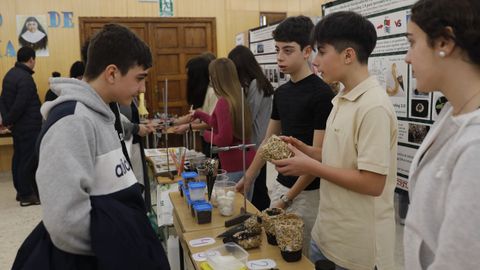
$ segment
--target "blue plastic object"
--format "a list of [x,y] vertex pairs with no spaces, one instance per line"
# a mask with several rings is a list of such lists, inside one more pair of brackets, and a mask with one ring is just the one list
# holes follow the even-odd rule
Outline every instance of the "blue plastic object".
[[203,203],[195,203],[193,206],[194,211],[196,219],[198,224],[201,224],[210,223],[212,218],[212,205],[209,203],[205,202]]
[[190,190],[191,189],[202,189],[206,188],[206,183],[204,182],[191,182],[188,185]]
[[198,176],[197,172],[193,172],[193,171],[191,172],[183,172],[181,175],[183,179],[193,179],[197,177]]
[[213,208],[211,204],[206,202],[201,202],[203,203],[194,203],[193,206],[195,211],[212,211]]

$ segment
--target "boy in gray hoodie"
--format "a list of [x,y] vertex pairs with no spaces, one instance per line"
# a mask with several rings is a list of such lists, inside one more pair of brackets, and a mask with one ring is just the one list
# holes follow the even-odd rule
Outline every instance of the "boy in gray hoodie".
[[150,49],[129,29],[119,25],[108,24],[91,39],[88,51],[88,60],[83,80],[60,78],[51,79],[51,88],[60,96],[54,101],[45,103],[41,109],[42,115],[46,119],[37,143],[39,156],[37,174],[37,179],[43,211],[43,220],[30,235],[19,250],[12,269],[169,269],[169,265],[161,244],[156,237],[147,218],[139,184],[134,176],[125,146],[114,127],[115,117],[108,105],[112,101],[128,106],[134,97],[145,90],[145,79],[152,64]]

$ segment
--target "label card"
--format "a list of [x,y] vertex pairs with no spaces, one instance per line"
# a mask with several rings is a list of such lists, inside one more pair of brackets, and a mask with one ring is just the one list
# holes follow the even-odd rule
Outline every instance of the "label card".
[[219,256],[221,255],[219,251],[211,251],[207,252],[201,252],[193,254],[192,253],[192,258],[196,261],[203,262],[201,261],[206,261],[207,257],[210,256]]
[[252,270],[258,270],[275,268],[276,266],[276,264],[274,260],[270,259],[261,259],[259,260],[248,261],[247,263],[247,267]]
[[205,237],[205,238],[194,239],[189,241],[189,245],[193,247],[198,247],[210,245],[215,243],[215,240],[213,238],[209,237]]

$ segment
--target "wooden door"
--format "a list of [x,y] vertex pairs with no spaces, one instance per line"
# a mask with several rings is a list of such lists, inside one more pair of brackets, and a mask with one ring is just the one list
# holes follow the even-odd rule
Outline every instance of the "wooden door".
[[216,45],[215,22],[215,18],[121,18],[117,17],[111,18],[80,17],[80,40],[82,44],[102,28],[104,24],[111,23],[118,23],[127,26],[149,45],[153,56],[153,66],[147,79],[146,99],[147,103],[147,109],[152,117],[155,112],[163,113],[164,109],[163,96],[163,90],[165,87],[165,80],[168,80],[168,109],[171,114],[181,115],[188,112],[188,105],[186,99],[186,78],[185,65],[189,59],[202,53],[208,51],[216,54]]
[[152,46],[151,49],[154,56],[155,68],[155,72],[156,78],[153,80],[157,83],[154,87],[154,100],[157,104],[152,104],[155,109],[162,111],[164,105],[163,100],[163,95],[165,87],[165,81],[168,80],[168,102],[169,112],[173,114],[181,115],[188,112],[188,107],[186,95],[186,82],[187,78],[185,66],[189,59],[204,52],[216,52],[215,43],[215,27],[214,20],[197,18],[191,19],[176,18],[169,21],[155,22],[150,24],[149,32]]
[[[115,17],[111,18],[99,17],[79,17],[80,40],[81,44],[90,38],[107,23],[118,23],[127,26],[139,36],[150,47],[153,58],[153,66],[150,70],[146,83],[146,90],[145,97],[147,109],[151,118],[156,112],[163,113],[164,109],[163,95],[165,87],[165,81],[168,80],[168,99],[167,104],[169,114],[180,116],[188,112],[189,107],[187,103],[186,92],[186,77],[185,65],[189,59],[208,51],[216,54],[216,31],[215,18],[125,18]],[[172,145],[182,145],[182,138],[172,137]]]

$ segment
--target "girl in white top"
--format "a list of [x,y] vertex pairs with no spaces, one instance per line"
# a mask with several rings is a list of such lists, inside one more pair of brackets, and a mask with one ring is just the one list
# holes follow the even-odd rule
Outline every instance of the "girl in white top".
[[477,197],[480,193],[480,168],[478,161],[480,154],[480,30],[480,0],[420,0],[413,6],[407,34],[410,45],[405,61],[411,65],[417,81],[418,90],[427,93],[439,90],[449,101],[440,114],[439,118],[433,126],[417,152],[412,163],[409,179],[409,193],[411,202],[405,225],[404,239],[405,269],[413,270],[422,269],[478,269],[480,262],[480,201]]

